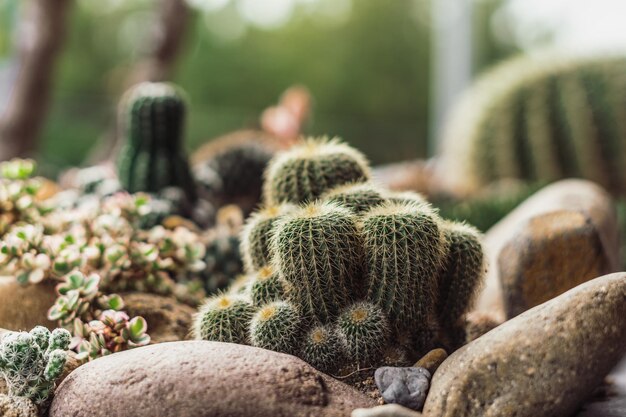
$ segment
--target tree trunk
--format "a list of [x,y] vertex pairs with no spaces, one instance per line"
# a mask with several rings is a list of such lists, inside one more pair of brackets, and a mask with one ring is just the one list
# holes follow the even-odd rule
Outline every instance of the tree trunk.
[[36,149],[37,141],[47,113],[53,81],[55,62],[62,48],[64,38],[66,15],[72,0],[28,0],[25,4],[24,16],[19,24],[17,38],[19,69],[4,114],[0,115],[0,160],[29,155]]

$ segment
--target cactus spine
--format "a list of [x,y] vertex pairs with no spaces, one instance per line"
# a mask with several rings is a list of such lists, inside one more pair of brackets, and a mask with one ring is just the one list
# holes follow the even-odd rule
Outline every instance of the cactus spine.
[[288,302],[282,301],[278,301],[263,306],[254,316],[250,324],[250,341],[253,346],[290,354],[296,353],[299,349],[301,341],[300,333],[301,329],[301,318],[295,306]]
[[264,186],[264,196],[268,204],[276,204],[282,202],[288,202],[297,204],[314,201],[331,189],[341,185],[367,181],[370,177],[370,171],[366,158],[359,152],[335,139],[331,140],[323,139],[309,139],[304,144],[277,156],[270,163],[266,171],[266,180]]
[[346,358],[345,350],[334,325],[317,325],[309,330],[305,337],[300,357],[307,362],[316,368],[324,372],[331,372],[337,370]]
[[382,204],[387,201],[383,196],[381,191],[369,183],[357,183],[344,185],[334,188],[323,195],[325,201],[337,203],[352,210],[356,214],[360,215],[372,208]]
[[258,306],[278,300],[283,299],[285,294],[284,286],[277,273],[272,266],[267,266],[260,269],[258,273],[254,277],[250,283],[250,296],[254,305]]
[[337,323],[338,333],[347,353],[349,359],[358,364],[365,364],[370,365],[375,363],[382,355],[383,349],[387,346],[389,333],[388,323],[381,309],[375,304],[368,302],[359,302],[344,310],[339,317]]
[[362,249],[360,235],[354,216],[350,211],[335,204],[317,202],[301,207],[285,217],[277,226],[276,232],[272,240],[275,266],[280,273],[280,277],[287,283],[287,298],[300,307],[302,312],[306,317],[315,318],[324,323],[337,316],[339,310],[351,300],[356,280],[361,273]]
[[189,202],[196,202],[196,188],[182,145],[184,132],[185,104],[181,94],[172,85],[163,83],[143,83],[134,87],[126,94],[121,106],[121,112],[124,119],[123,123],[126,130],[126,141],[119,155],[117,166],[120,183],[128,192],[158,192],[170,185],[183,189]]
[[242,296],[236,295],[221,294],[210,298],[201,306],[194,319],[194,335],[196,339],[245,344],[248,339],[248,324],[254,312],[254,310],[250,302]]

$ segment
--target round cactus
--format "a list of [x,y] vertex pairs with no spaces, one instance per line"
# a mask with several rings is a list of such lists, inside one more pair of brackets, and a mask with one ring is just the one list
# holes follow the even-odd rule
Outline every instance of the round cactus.
[[245,271],[250,272],[260,269],[269,264],[271,259],[270,250],[270,241],[276,222],[286,214],[295,209],[295,205],[287,204],[278,205],[265,207],[251,215],[246,222],[241,234],[241,252],[243,256]]
[[426,198],[422,195],[416,192],[408,191],[386,191],[383,195],[389,202],[402,204],[407,203],[428,204]]
[[376,206],[380,205],[386,202],[382,192],[376,187],[369,183],[358,183],[354,184],[347,184],[334,188],[323,195],[322,198],[327,201],[337,203],[352,210],[355,214],[361,214]]
[[164,83],[141,83],[127,92],[121,105],[121,113],[124,118],[122,122],[126,131],[126,141],[120,152],[117,165],[119,180],[124,189],[132,193],[139,192],[158,192],[166,187],[173,186],[183,189],[188,200],[193,203],[196,199],[196,187],[182,146],[185,120],[185,102],[178,90],[172,85]]
[[281,279],[286,282],[287,298],[299,307],[305,316],[315,318],[324,324],[336,316],[341,308],[349,303],[355,293],[356,279],[360,277],[363,257],[361,240],[355,217],[348,209],[329,203],[315,202],[299,208],[279,222],[271,243],[275,266],[280,273]]
[[254,313],[254,309],[249,301],[242,296],[224,294],[220,294],[210,298],[201,306],[194,320],[194,335],[196,339],[245,344],[247,341],[247,330],[249,321]]
[[322,372],[332,372],[338,369],[346,358],[345,348],[338,335],[334,325],[316,325],[306,334],[300,355],[301,358]]
[[258,306],[284,298],[285,293],[283,285],[278,274],[272,266],[268,266],[261,268],[251,281],[249,285],[250,296],[254,305]]
[[250,340],[252,345],[261,348],[292,354],[298,351],[301,340],[300,336],[301,330],[301,318],[297,310],[291,303],[283,301],[278,301],[263,306],[253,317],[250,323]]
[[337,329],[340,339],[344,345],[349,359],[359,364],[374,364],[382,355],[384,348],[388,345],[389,329],[387,321],[384,314],[380,308],[371,302],[358,302],[344,310],[339,317],[337,321]]
[[393,327],[398,330],[409,326],[416,330],[434,313],[437,291],[437,275],[445,255],[445,242],[436,215],[427,205],[411,202],[404,203],[390,203],[373,209],[364,215],[362,227],[367,267],[367,298],[381,307]]
[[367,160],[361,153],[336,139],[329,140],[325,139],[309,139],[305,143],[279,155],[272,159],[266,171],[266,180],[264,186],[264,196],[268,204],[276,204],[280,202],[302,203],[314,201],[331,189],[341,185],[358,182],[366,182],[370,177],[370,171]]

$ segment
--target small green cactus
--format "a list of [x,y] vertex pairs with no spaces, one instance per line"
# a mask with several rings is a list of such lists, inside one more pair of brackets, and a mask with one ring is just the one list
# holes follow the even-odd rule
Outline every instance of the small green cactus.
[[344,362],[346,358],[345,348],[341,341],[334,325],[316,325],[308,331],[305,336],[303,345],[299,356],[304,360],[316,368],[324,372],[332,372],[337,370]]
[[428,204],[426,198],[420,194],[416,192],[408,191],[386,191],[383,195],[389,202],[394,203],[409,203]]
[[300,333],[302,324],[300,315],[295,306],[288,302],[282,301],[277,301],[261,307],[253,317],[250,324],[250,341],[253,346],[290,354],[294,354],[298,352],[301,341]]
[[323,139],[309,139],[305,143],[279,155],[271,161],[265,173],[264,196],[266,203],[271,205],[283,202],[288,202],[297,204],[314,201],[322,196],[326,192],[338,186],[351,183],[367,181],[370,177],[370,171],[367,160],[361,153],[336,139],[331,140]]
[[390,203],[373,209],[365,214],[363,220],[363,233],[367,267],[367,298],[381,307],[393,327],[398,330],[410,326],[416,331],[434,311],[437,292],[437,274],[445,256],[445,242],[435,213],[427,205],[411,202],[405,203]]
[[283,284],[278,274],[272,266],[267,266],[260,269],[249,283],[249,290],[252,303],[256,306],[258,306],[285,298],[285,292]]
[[484,257],[481,241],[481,235],[475,228],[461,223],[443,222],[442,227],[448,249],[441,274],[439,278],[439,292],[437,310],[438,320],[443,332],[447,334],[445,338],[449,341],[451,350],[459,347],[464,344],[465,336],[459,329],[463,329],[463,318],[470,310],[485,272]]
[[337,329],[340,339],[344,345],[349,359],[354,362],[360,365],[371,365],[381,358],[384,348],[388,345],[389,329],[388,323],[382,310],[376,305],[370,302],[358,302],[344,310],[339,317],[337,321]]
[[62,373],[67,357],[67,352],[70,342],[70,333],[64,329],[56,329],[52,332],[41,326],[37,326],[29,332],[14,332],[5,336],[0,344],[0,370],[6,382],[9,396],[16,397],[26,397],[39,406],[44,405],[55,388],[55,381]]
[[270,249],[270,242],[273,231],[276,224],[284,215],[295,209],[295,206],[288,204],[282,204],[278,205],[265,207],[251,215],[246,222],[241,235],[241,253],[243,254],[244,268],[249,273],[259,269],[269,264],[271,260]]
[[194,327],[193,331],[195,339],[246,344],[248,340],[248,324],[254,313],[254,309],[251,303],[245,298],[239,295],[219,294],[208,299],[200,308],[194,319]]
[[181,188],[190,202],[196,202],[196,185],[192,176],[183,148],[183,142],[185,115],[185,102],[180,92],[174,86],[164,83],[141,83],[127,92],[121,105],[121,113],[124,117],[123,124],[126,131],[126,141],[120,152],[117,165],[119,180],[124,189],[132,193],[143,191],[156,193],[165,188],[172,186]]
[[324,200],[337,203],[352,210],[355,214],[360,215],[372,208],[387,202],[382,191],[372,184],[368,183],[345,184],[332,189],[322,196]]
[[351,301],[355,293],[356,280],[360,277],[363,257],[361,239],[355,216],[347,209],[331,203],[317,202],[303,206],[286,216],[278,225],[272,241],[273,260],[282,280],[286,282],[287,298],[298,306],[306,317],[315,318],[324,323],[338,315],[340,309]]

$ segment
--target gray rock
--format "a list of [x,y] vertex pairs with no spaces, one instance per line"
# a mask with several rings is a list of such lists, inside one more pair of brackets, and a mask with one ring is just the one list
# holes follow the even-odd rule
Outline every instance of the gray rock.
[[626,355],[617,367],[611,373],[607,378],[607,383],[599,389],[601,395],[596,395],[583,405],[576,417],[622,417],[626,416]]
[[442,364],[433,378],[423,413],[429,417],[452,416],[508,416],[523,417],[572,415],[602,381],[604,377],[626,352],[626,273],[618,273],[594,279],[571,290],[504,323],[455,352]]
[[38,410],[34,403],[27,398],[19,397],[10,397],[4,394],[0,394],[0,416],[5,417],[38,417],[39,415]]
[[397,404],[386,404],[384,405],[378,406],[371,408],[362,408],[356,409],[352,412],[351,417],[421,417],[422,413],[415,411]]
[[296,357],[253,347],[234,344],[202,341],[182,341],[157,344],[118,353],[94,360],[76,369],[58,387],[50,409],[50,417],[155,417],[303,417],[307,416],[334,417],[346,417],[354,408],[375,406],[376,402],[350,387],[321,373]]
[[386,403],[392,403],[401,405],[414,410],[421,410],[424,404],[428,390],[431,376],[430,372],[426,368],[406,367],[381,367],[376,370],[374,377],[382,397]]

